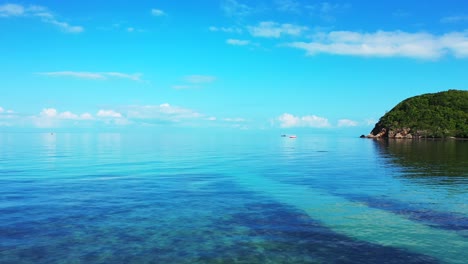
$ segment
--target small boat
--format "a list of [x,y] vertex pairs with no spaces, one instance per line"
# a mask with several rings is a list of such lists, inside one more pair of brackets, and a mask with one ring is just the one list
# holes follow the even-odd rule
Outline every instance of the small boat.
[[296,135],[293,135],[289,136],[289,138],[297,138],[297,136]]
[[284,134],[282,135],[280,136],[282,137],[286,137],[288,136]]

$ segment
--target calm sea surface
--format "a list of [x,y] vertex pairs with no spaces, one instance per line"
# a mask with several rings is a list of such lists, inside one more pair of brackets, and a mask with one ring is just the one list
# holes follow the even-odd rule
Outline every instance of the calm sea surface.
[[383,141],[315,135],[298,135],[297,139],[283,138],[278,135],[244,133],[227,135],[103,134],[0,134],[0,263],[468,263],[468,141]]

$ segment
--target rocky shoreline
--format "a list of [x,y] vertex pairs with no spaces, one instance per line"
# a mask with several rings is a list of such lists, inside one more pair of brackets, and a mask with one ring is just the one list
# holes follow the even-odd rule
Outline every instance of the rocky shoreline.
[[376,126],[371,132],[371,133],[366,136],[362,135],[361,134],[361,138],[365,137],[366,138],[387,138],[406,139],[423,138],[424,136],[423,135],[425,131],[416,131],[412,132],[411,128],[391,129],[384,128],[380,128]]
[[[377,126],[367,135],[361,135],[360,138],[381,139],[381,138],[398,139],[432,139],[437,137],[426,136],[428,131],[422,130],[418,130],[414,131],[410,128],[389,129],[387,128],[380,128]],[[449,137],[437,138],[440,139],[451,139],[464,140],[468,140],[467,138]]]

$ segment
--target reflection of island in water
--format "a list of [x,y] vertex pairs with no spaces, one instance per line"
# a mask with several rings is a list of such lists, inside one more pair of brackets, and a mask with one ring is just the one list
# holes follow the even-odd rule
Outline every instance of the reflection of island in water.
[[425,178],[430,177],[438,177],[442,181],[446,183],[468,183],[468,141],[448,140],[416,140],[394,139],[382,139],[380,140],[374,140],[379,150],[383,155],[389,157],[392,163],[400,166],[404,169],[405,177]]

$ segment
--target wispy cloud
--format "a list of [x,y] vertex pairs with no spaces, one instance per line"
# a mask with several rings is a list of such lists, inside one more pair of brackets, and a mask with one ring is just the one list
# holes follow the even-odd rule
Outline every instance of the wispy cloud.
[[325,21],[331,22],[335,21],[335,13],[340,12],[350,8],[352,6],[349,4],[344,4],[325,2],[319,2],[319,3],[308,5],[305,6],[305,8],[311,11],[313,15],[315,15]]
[[171,87],[174,89],[179,90],[198,89],[204,87],[201,85],[206,84],[213,83],[216,79],[216,77],[208,75],[188,75],[183,78],[183,79],[185,83],[174,85]]
[[300,26],[292,24],[281,24],[271,21],[260,22],[257,26],[249,26],[248,29],[251,35],[255,37],[275,38],[279,38],[286,35],[293,36],[300,36],[304,32],[308,30],[308,28],[304,26]]
[[159,105],[148,105],[142,106],[138,105],[125,107],[121,109],[125,118],[136,124],[167,125],[192,126],[197,126],[204,125],[218,127],[228,127],[240,129],[246,129],[248,124],[247,120],[239,117],[233,118],[218,118],[214,116],[209,116],[192,109],[172,105],[168,103],[164,103]]
[[2,107],[0,107],[0,127],[10,127],[14,125],[15,121],[18,117],[16,113],[12,110],[8,110]]
[[8,18],[9,17],[35,17],[39,18],[42,22],[54,25],[62,29],[63,31],[71,33],[80,33],[84,31],[84,28],[81,26],[75,26],[63,21],[57,19],[55,15],[50,11],[46,7],[33,5],[27,6],[16,4],[5,4],[0,6],[0,17]]
[[141,76],[142,78],[142,74],[140,73],[129,74],[125,73],[115,72],[104,72],[106,73],[102,73],[102,75],[110,77],[115,77],[124,79],[128,79],[134,81],[142,81]]
[[339,120],[338,121],[338,127],[353,127],[358,126],[359,123],[356,121],[355,121],[348,119],[341,119]]
[[132,74],[123,73],[119,72],[85,72],[65,71],[60,71],[56,72],[42,72],[37,74],[54,77],[71,77],[81,79],[104,80],[110,79],[111,78],[115,78],[126,79],[134,81],[142,81],[142,74],[138,73]]
[[210,31],[215,32],[233,33],[238,33],[238,34],[242,33],[242,29],[237,27],[220,27],[210,26],[209,29]]
[[250,44],[250,41],[248,40],[231,39],[230,39],[227,39],[226,42],[227,44],[237,46],[245,46]]
[[61,71],[59,72],[42,72],[37,74],[54,77],[72,77],[82,79],[100,79],[102,80],[107,78],[102,74],[101,73],[83,72],[79,72],[65,71]]
[[131,120],[139,120],[140,122],[159,123],[178,123],[184,121],[198,119],[204,116],[196,111],[190,109],[177,106],[173,106],[167,103],[157,105],[133,106],[124,107],[124,111],[126,112],[126,117]]
[[282,128],[303,127],[308,127],[323,128],[330,127],[330,123],[329,123],[328,119],[314,115],[310,115],[299,117],[301,116],[295,116],[291,114],[287,113],[283,114],[277,118],[277,120]]
[[295,42],[287,44],[287,46],[305,50],[310,56],[322,53],[328,54],[341,55],[371,57],[403,57],[421,59],[437,59],[447,54],[451,54],[459,58],[468,57],[468,31],[450,33],[439,36],[426,33],[410,33],[399,31],[378,31],[374,33],[364,33],[348,31],[333,31],[333,32],[322,34],[317,34],[312,42]]
[[151,14],[154,16],[158,17],[162,16],[166,16],[167,15],[163,10],[157,9],[151,9]]
[[295,0],[275,0],[274,2],[276,6],[276,7],[279,11],[286,12],[295,13],[299,13],[301,9],[301,3]]
[[20,16],[24,15],[25,13],[25,9],[22,5],[12,4],[3,4],[5,5],[0,5],[0,17]]
[[247,121],[246,119],[237,117],[238,118],[225,118],[221,119],[222,121],[229,122],[238,123],[242,123]]
[[252,11],[253,9],[247,5],[235,0],[226,0],[222,1],[221,7],[227,17],[243,17],[249,15]]
[[468,22],[468,15],[461,15],[457,16],[451,16],[445,17],[440,20],[443,23],[455,23]]

